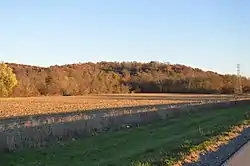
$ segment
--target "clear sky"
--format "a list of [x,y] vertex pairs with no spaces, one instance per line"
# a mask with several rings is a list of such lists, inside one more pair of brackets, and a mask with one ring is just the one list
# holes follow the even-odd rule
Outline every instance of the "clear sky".
[[146,62],[150,60],[184,64],[208,70],[212,70],[221,73],[236,73],[236,63],[241,63],[242,74],[250,77],[250,0],[2,0],[0,3],[0,60],[7,62],[22,63],[43,66],[57,65],[91,61],[141,61]]

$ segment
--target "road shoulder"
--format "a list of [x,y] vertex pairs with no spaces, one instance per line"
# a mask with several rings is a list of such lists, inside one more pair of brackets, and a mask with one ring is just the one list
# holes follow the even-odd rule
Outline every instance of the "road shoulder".
[[247,143],[234,154],[229,160],[225,162],[222,166],[249,166],[250,164],[250,158],[249,160],[250,154],[250,141]]

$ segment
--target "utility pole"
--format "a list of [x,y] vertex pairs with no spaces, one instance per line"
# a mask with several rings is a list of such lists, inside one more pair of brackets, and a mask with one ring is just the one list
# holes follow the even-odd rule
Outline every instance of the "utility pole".
[[242,90],[241,75],[240,68],[240,64],[237,64],[237,79],[236,83],[237,81],[236,86],[236,93],[238,94],[242,94]]

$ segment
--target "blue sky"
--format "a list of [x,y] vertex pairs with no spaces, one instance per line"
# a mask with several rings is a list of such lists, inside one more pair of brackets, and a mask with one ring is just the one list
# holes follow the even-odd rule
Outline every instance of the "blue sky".
[[212,70],[222,73],[236,73],[236,63],[241,63],[242,74],[250,77],[250,68],[248,67],[250,63],[250,0],[244,0],[128,0],[37,0],[8,0],[0,2],[0,60],[8,62],[22,63],[43,66],[48,66],[56,64],[66,64],[90,61],[141,61],[146,62],[150,60],[184,64],[208,70]]

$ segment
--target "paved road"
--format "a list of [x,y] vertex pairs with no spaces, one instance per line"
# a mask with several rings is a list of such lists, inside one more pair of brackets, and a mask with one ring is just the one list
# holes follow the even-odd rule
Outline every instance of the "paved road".
[[250,166],[250,142],[249,142],[244,146],[237,152],[236,153],[231,159],[221,166]]

